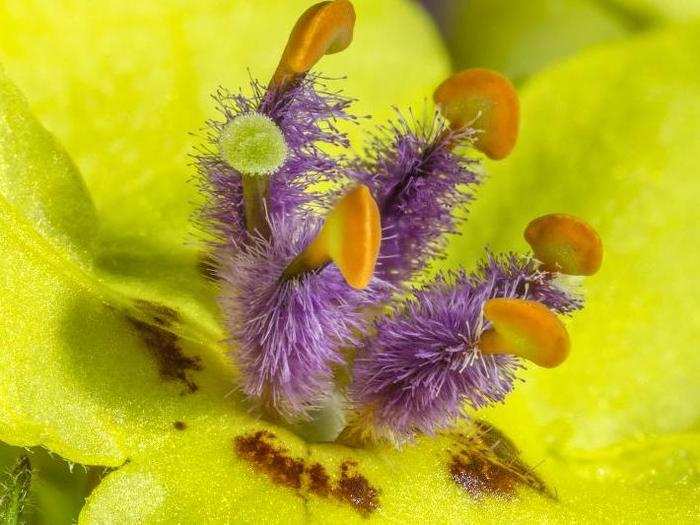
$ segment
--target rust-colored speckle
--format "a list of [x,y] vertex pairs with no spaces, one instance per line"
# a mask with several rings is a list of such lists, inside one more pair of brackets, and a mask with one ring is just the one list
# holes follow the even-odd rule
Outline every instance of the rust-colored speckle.
[[325,468],[320,463],[315,463],[307,469],[307,471],[309,478],[309,491],[322,497],[328,497],[332,491],[331,486],[331,480]]
[[167,381],[177,380],[184,384],[188,393],[195,393],[198,389],[197,384],[189,377],[188,372],[202,370],[201,362],[199,357],[187,357],[180,349],[178,336],[156,325],[152,325],[137,319],[128,316],[128,320],[151,353],[158,365],[159,373],[162,378]]
[[140,299],[134,302],[135,307],[147,317],[152,319],[154,323],[160,326],[168,327],[180,321],[180,314],[175,310],[167,306]]
[[290,457],[285,449],[275,443],[276,435],[266,431],[258,431],[254,433],[236,437],[234,441],[235,450],[238,456],[252,464],[257,470],[263,473],[274,482],[294,490],[302,497],[312,494],[324,498],[331,498],[351,506],[363,516],[367,517],[379,507],[379,491],[361,474],[357,470],[357,463],[349,460],[342,463],[339,475],[334,480],[323,465],[317,462],[311,463],[304,459]]
[[515,493],[516,480],[512,473],[500,465],[492,462],[476,454],[467,453],[463,451],[452,456],[450,467],[450,474],[454,482],[469,493],[472,497],[477,498],[485,494],[511,496]]
[[304,461],[300,459],[293,459],[286,454],[284,449],[278,448],[271,443],[275,438],[274,434],[264,431],[259,431],[252,435],[240,436],[235,439],[235,448],[238,455],[253,464],[262,471],[276,483],[300,490],[302,483],[302,476],[305,470]]
[[518,485],[524,485],[552,499],[556,499],[556,495],[535,472],[532,468],[521,461],[519,451],[513,442],[497,429],[482,421],[475,421],[475,432],[467,435],[461,433],[455,436],[458,447],[450,452],[451,457],[448,469],[452,480],[476,499],[486,495],[509,497],[515,496]]
[[341,476],[337,483],[334,493],[337,498],[348,503],[357,509],[365,516],[367,516],[379,507],[379,491],[369,483],[367,479],[356,471],[357,463],[352,461],[345,461],[341,467]]
[[187,425],[186,422],[182,421],[175,421],[174,423],[173,421],[173,426],[176,430],[183,431],[187,429]]

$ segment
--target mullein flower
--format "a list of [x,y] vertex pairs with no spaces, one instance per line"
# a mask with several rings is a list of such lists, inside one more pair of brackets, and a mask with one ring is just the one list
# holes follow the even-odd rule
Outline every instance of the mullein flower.
[[[697,29],[669,30],[576,59],[535,78],[523,90],[527,132],[512,159],[494,169],[462,239],[455,239],[450,260],[471,269],[474,260],[507,268],[508,250],[517,246],[512,231],[553,209],[586,210],[604,230],[610,248],[603,277],[586,284],[588,312],[571,322],[573,354],[559,372],[524,374],[530,384],[504,405],[477,414],[502,427],[461,419],[455,426],[397,449],[390,441],[359,450],[323,441],[333,437],[312,432],[330,421],[314,413],[313,424],[290,427],[261,420],[239,396],[227,396],[232,384],[251,375],[224,364],[224,328],[211,310],[210,294],[217,287],[196,277],[195,250],[182,242],[193,193],[183,184],[187,167],[180,157],[189,130],[205,117],[201,94],[219,81],[235,87],[248,65],[261,71],[260,58],[302,3],[259,0],[252,11],[239,2],[153,2],[129,4],[109,1],[78,3],[44,17],[47,2],[14,2],[3,20],[3,59],[49,127],[57,131],[86,174],[109,250],[94,252],[95,268],[72,264],[73,242],[82,247],[95,217],[76,213],[90,205],[76,169],[0,72],[3,200],[3,352],[0,439],[21,447],[42,445],[69,461],[113,467],[86,501],[79,522],[354,522],[364,515],[377,522],[598,521],[616,519],[692,521],[695,516],[697,437],[692,431],[694,382],[694,298],[691,240],[693,181],[689,152],[698,150],[693,119],[678,118],[698,108],[688,96],[697,80]],[[420,101],[431,71],[446,69],[439,47],[414,5],[403,0],[357,1],[363,46],[333,64],[346,66],[366,108],[381,111],[376,102]],[[557,321],[527,299],[497,296],[483,303],[484,328],[478,349],[483,356],[564,356],[556,353],[526,354],[504,331],[533,324],[556,329]],[[311,232],[301,229],[297,210],[270,227],[271,238],[307,232],[282,273],[290,277],[314,260],[327,262],[315,272],[353,272],[332,241],[345,236],[316,234],[343,226],[323,208],[307,216]],[[557,293],[582,279],[568,274],[567,264],[585,262],[559,242],[579,227],[551,229],[551,215],[530,230],[534,259],[523,251],[515,260],[535,265]],[[264,117],[252,122],[253,135],[221,153],[242,172],[265,173],[290,151]],[[557,349],[549,330],[528,331],[531,349]],[[354,336],[362,341],[350,352],[362,359],[382,317]],[[258,245],[266,237],[245,232],[239,249],[230,248],[227,259]],[[367,316],[406,311],[407,305],[393,299],[388,309],[362,308]],[[257,142],[262,146],[253,156],[239,157],[240,145]],[[212,47],[210,36],[228,33],[240,37]],[[367,63],[369,50],[374,67],[357,76],[352,64]],[[131,242],[115,251],[110,231]],[[518,458],[517,447],[538,466],[531,468]],[[492,257],[479,251],[488,243],[497,248]],[[31,38],[39,24],[45,38]],[[542,498],[557,493],[561,504]]]
[[[308,71],[323,55],[349,46],[355,18],[352,3],[338,0],[313,6],[298,20],[267,90],[254,80],[254,97],[234,97],[234,111],[224,111],[226,122],[213,125],[218,152],[200,159],[200,167],[214,189],[204,215],[212,220],[220,243],[213,245],[221,286],[220,303],[227,320],[233,357],[240,370],[242,391],[269,417],[296,422],[324,405],[343,386],[335,384],[335,369],[351,370],[347,391],[350,420],[339,439],[354,444],[385,438],[398,443],[418,433],[431,434],[455,421],[466,404],[474,409],[503,400],[512,390],[522,357],[547,368],[560,364],[568,353],[568,335],[555,313],[568,314],[582,306],[581,297],[558,285],[562,273],[591,274],[599,262],[600,242],[589,227],[571,216],[555,215],[532,222],[525,234],[536,256],[488,255],[477,272],[441,275],[402,304],[400,298],[411,278],[442,253],[446,234],[457,232],[458,212],[473,198],[473,187],[480,181],[478,161],[470,151],[474,147],[495,160],[507,156],[516,142],[519,107],[512,84],[500,74],[482,69],[462,71],[442,83],[434,93],[439,110],[427,124],[400,118],[376,134],[364,158],[346,162],[322,152],[317,143],[348,144],[330,123],[347,116],[345,99],[318,93]],[[320,198],[309,189],[322,175],[341,186],[346,178],[355,184],[329,208],[323,204],[335,194],[332,190]],[[384,307],[391,312],[373,320]]]

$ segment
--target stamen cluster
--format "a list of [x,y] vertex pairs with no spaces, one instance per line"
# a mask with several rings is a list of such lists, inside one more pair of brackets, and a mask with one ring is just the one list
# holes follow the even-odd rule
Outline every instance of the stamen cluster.
[[[374,132],[368,149],[359,157],[347,152],[350,143],[335,125],[338,120],[354,121],[348,112],[351,100],[325,88],[324,79],[308,71],[325,54],[342,51],[352,40],[354,12],[348,0],[318,3],[300,17],[269,86],[252,80],[250,96],[219,91],[215,97],[224,120],[209,122],[208,144],[196,158],[208,199],[200,215],[220,283],[220,303],[229,329],[231,354],[240,374],[240,387],[266,417],[293,422],[307,418],[339,394],[345,397],[347,425],[338,438],[350,445],[383,438],[399,443],[419,433],[435,433],[471,410],[502,401],[513,389],[523,358],[544,367],[558,366],[569,353],[568,334],[558,317],[582,308],[582,297],[560,285],[563,273],[590,275],[598,269],[603,254],[599,238],[586,223],[568,215],[552,214],[533,221],[524,233],[535,254],[486,254],[476,270],[439,273],[433,281],[415,289],[415,280],[432,260],[442,256],[447,235],[456,234],[482,176],[476,149],[493,158],[503,158],[513,148],[518,125],[517,97],[511,83],[497,73],[481,69],[459,72],[436,89],[437,112],[426,121],[400,115]],[[253,118],[260,131],[254,138],[231,130],[244,119]],[[259,159],[277,162],[269,174],[257,169]],[[346,149],[344,155],[329,155],[327,145]],[[266,136],[277,143],[255,150]]]

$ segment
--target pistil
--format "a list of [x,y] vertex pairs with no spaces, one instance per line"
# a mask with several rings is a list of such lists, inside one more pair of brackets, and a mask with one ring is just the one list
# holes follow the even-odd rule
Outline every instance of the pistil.
[[[355,18],[354,8],[348,0],[334,0],[315,4],[301,15],[291,33],[279,64],[269,84],[270,95],[277,98],[284,92],[294,86],[325,55],[339,52],[347,48],[352,41]],[[242,169],[243,198],[247,231],[251,234],[256,233],[266,239],[270,239],[270,229],[267,211],[267,204],[270,185],[269,177],[257,177],[249,171]]]

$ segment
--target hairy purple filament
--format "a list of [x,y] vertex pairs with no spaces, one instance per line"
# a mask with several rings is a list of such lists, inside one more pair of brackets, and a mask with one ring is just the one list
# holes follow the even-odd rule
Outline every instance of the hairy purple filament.
[[431,260],[442,256],[446,233],[455,233],[460,219],[455,216],[455,210],[464,211],[464,207],[473,197],[471,188],[480,181],[474,169],[477,163],[465,155],[463,149],[455,148],[456,144],[468,144],[473,133],[469,130],[458,132],[451,131],[437,113],[429,123],[413,126],[399,114],[397,121],[380,128],[366,152],[365,159],[357,159],[351,164],[350,173],[352,178],[367,185],[372,189],[381,211],[383,232],[382,245],[377,272],[383,279],[398,285],[408,280]]
[[272,241],[257,239],[246,249],[230,255],[221,261],[222,294],[221,301],[227,320],[233,351],[232,356],[242,373],[242,388],[247,395],[275,409],[286,419],[303,418],[309,411],[322,405],[333,392],[333,366],[343,364],[341,348],[356,346],[368,320],[361,311],[377,301],[371,290],[381,289],[381,283],[362,291],[348,287],[336,266],[329,265],[317,272],[310,273],[288,281],[281,280],[283,270],[318,231],[319,221],[277,221],[272,223]]
[[536,262],[529,258],[510,254],[498,257],[490,255],[475,273],[442,274],[431,284],[415,292],[415,296],[395,312],[377,320],[375,334],[367,339],[354,367],[354,381],[350,393],[352,404],[360,410],[364,407],[372,407],[377,432],[398,441],[410,438],[417,432],[432,434],[461,415],[465,403],[474,408],[503,400],[512,390],[516,372],[521,366],[517,358],[504,355],[482,355],[477,348],[482,332],[490,326],[483,321],[483,304],[494,296],[537,300],[557,311],[567,313],[581,307],[580,299],[568,295],[553,283],[556,274],[539,272]]

